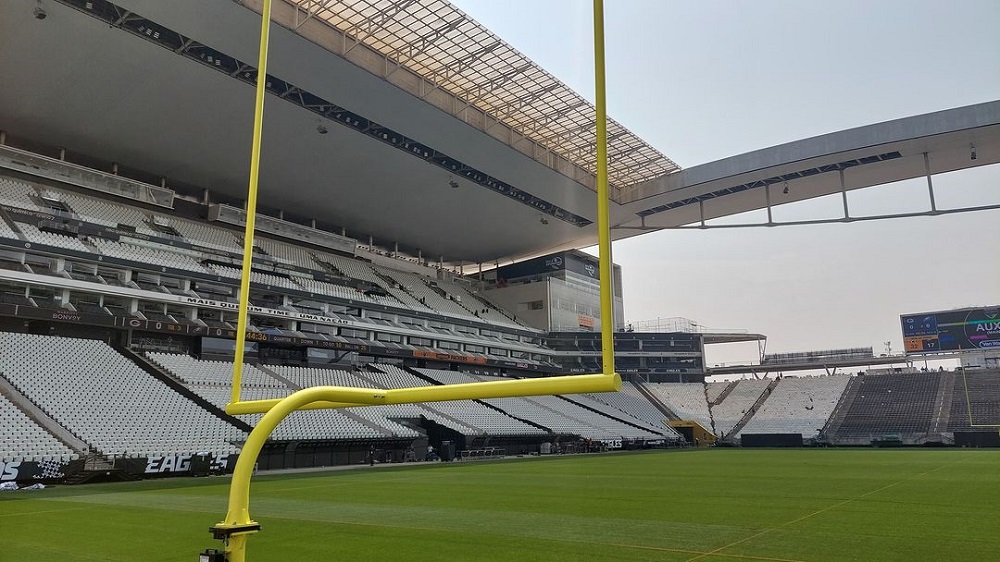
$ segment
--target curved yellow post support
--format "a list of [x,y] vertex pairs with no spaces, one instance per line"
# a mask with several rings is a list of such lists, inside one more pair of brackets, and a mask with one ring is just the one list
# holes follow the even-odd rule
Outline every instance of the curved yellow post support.
[[249,516],[249,501],[250,481],[259,453],[276,426],[291,413],[315,404],[340,404],[349,406],[394,404],[505,397],[618,391],[622,385],[619,375],[595,374],[432,386],[386,390],[343,387],[314,387],[300,390],[280,400],[263,400],[229,404],[226,409],[229,414],[267,412],[250,434],[240,453],[231,482],[228,511],[224,520],[212,528],[216,536],[226,540],[227,562],[244,562],[247,537],[259,530],[259,525]]

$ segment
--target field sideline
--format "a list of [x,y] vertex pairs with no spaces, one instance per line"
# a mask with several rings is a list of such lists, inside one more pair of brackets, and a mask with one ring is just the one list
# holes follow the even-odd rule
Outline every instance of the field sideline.
[[[251,541],[247,560],[553,560],[770,561],[899,560],[996,560],[1000,545],[1000,451],[944,449],[721,450],[629,453],[458,464],[440,464],[256,477],[251,494],[251,513],[264,527]],[[224,515],[229,478],[177,479],[0,493],[0,561],[66,561],[89,560],[193,561],[202,549],[219,547],[206,530]]]

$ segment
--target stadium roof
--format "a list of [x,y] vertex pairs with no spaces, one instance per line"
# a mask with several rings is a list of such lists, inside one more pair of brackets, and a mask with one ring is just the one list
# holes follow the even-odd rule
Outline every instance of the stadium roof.
[[[361,43],[386,57],[386,75],[403,66],[425,78],[435,88],[440,88],[587,171],[591,176],[596,173],[596,131],[593,105],[470,17],[444,0],[326,0],[287,0],[296,7],[291,27],[298,30],[309,18],[322,19],[346,38],[344,51]],[[619,189],[678,170],[676,164],[615,121],[609,120],[609,183]]]
[[[263,140],[260,205],[266,213],[310,220],[366,242],[371,235],[377,243],[455,262],[506,262],[560,250],[586,247],[596,243],[591,106],[464,14],[441,0],[344,2],[276,0],[274,7]],[[209,189],[214,200],[233,202],[245,197],[259,24],[258,1],[54,0],[42,4],[48,18],[36,19],[31,2],[0,3],[0,128],[11,138],[25,139],[167,177],[167,187],[197,186]],[[772,204],[818,197],[841,189],[837,173],[843,171],[846,190],[922,175],[925,151],[932,173],[1000,162],[1000,102],[992,102],[808,139],[683,170],[616,124],[612,124],[611,154],[614,238],[642,233],[630,228],[665,228],[764,207],[773,181],[788,181],[792,189]],[[968,159],[971,142],[979,149],[979,160]]]

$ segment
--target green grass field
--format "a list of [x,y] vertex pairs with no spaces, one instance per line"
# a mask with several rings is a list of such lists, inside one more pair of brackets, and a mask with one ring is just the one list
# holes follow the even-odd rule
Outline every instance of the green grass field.
[[[990,561],[1000,559],[1000,452],[979,450],[719,450],[597,455],[460,464],[365,468],[323,473],[257,476],[251,492],[251,513],[264,529],[250,540],[247,560],[504,560],[661,560],[665,561],[802,560]],[[177,479],[0,493],[0,561],[95,560],[194,561],[201,549],[219,547],[206,530],[225,513],[228,478]]]

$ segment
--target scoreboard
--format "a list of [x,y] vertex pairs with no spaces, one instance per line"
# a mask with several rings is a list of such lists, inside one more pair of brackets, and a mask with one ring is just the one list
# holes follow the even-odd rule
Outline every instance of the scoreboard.
[[903,336],[905,353],[910,354],[932,353],[978,349],[1000,349],[1000,307],[983,307],[949,311],[904,315],[900,317]]

